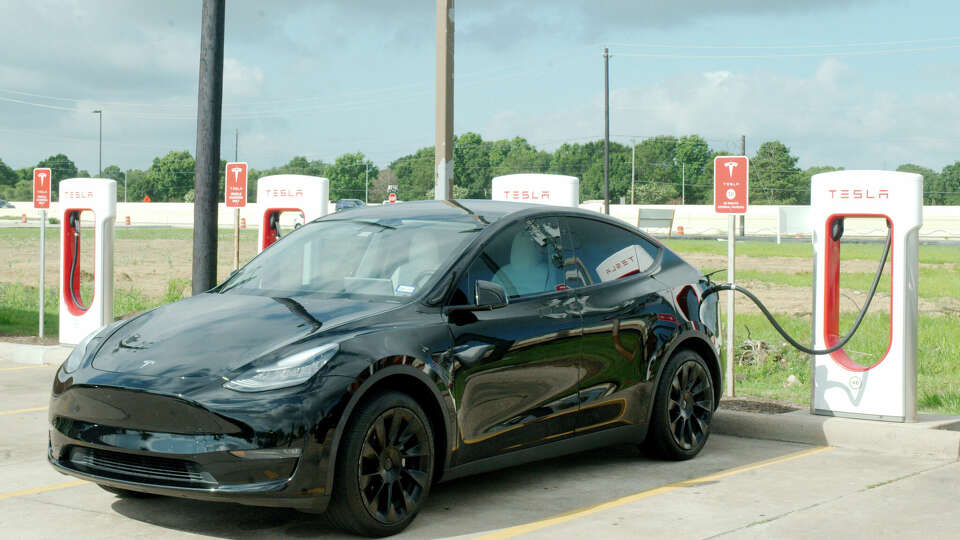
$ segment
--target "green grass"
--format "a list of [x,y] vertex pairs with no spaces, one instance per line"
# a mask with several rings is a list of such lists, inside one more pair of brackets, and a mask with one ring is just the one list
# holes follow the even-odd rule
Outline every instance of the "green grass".
[[[18,284],[0,283],[0,335],[38,335],[38,313],[39,291],[37,287]],[[155,299],[148,298],[136,289],[114,289],[114,316],[119,317],[128,313],[149,309],[183,298],[188,284],[183,279],[173,279],[168,282],[168,291],[164,297]],[[45,296],[44,323],[46,336],[57,336],[59,327],[58,288],[47,288]],[[92,288],[85,287],[81,290],[82,298],[89,299],[92,295]]]
[[[804,403],[810,403],[810,362],[807,357],[786,344],[762,315],[738,315],[736,324],[737,342],[742,343],[749,335],[755,340],[762,340],[771,346],[766,360],[735,365],[737,394]],[[948,315],[920,315],[918,334],[918,408],[924,412],[960,414],[960,317]],[[866,318],[860,330],[843,349],[860,363],[866,365],[876,362],[886,350],[889,340],[887,315],[873,315]],[[810,317],[795,317],[779,316],[778,320],[792,336],[802,342],[810,341]],[[841,318],[841,333],[845,333],[855,316],[851,314]],[[788,388],[786,382],[791,373],[799,379],[800,383]]]
[[[936,268],[924,267],[919,270],[919,288],[918,293],[920,297],[933,299],[947,297],[960,298],[960,268]],[[810,272],[793,273],[779,272],[764,272],[752,270],[738,270],[736,276],[737,282],[748,281],[756,281],[796,287],[811,287],[814,275]],[[845,273],[841,275],[840,282],[842,288],[861,291],[865,293],[869,290],[875,275],[871,273]],[[890,289],[889,274],[881,278],[877,288],[879,292],[889,293]],[[713,276],[715,281],[724,279],[726,273],[722,272]],[[704,268],[703,271],[708,272],[712,269]],[[862,301],[864,297],[858,297],[857,301]]]
[[[810,241],[786,242],[779,245],[769,241],[737,241],[736,246],[737,256],[764,257],[778,256],[785,257],[810,258],[814,255]],[[725,241],[684,239],[667,239],[662,242],[678,253],[702,253],[720,255],[727,255],[727,245]],[[930,264],[960,263],[960,246],[927,244],[919,246],[919,263]],[[842,249],[842,257],[846,260],[878,260],[884,246],[881,242],[859,243],[844,242]]]

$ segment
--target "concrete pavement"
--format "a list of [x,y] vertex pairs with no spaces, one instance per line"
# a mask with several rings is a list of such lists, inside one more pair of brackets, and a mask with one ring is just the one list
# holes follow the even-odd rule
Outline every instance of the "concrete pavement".
[[[854,538],[903,537],[950,538],[960,529],[960,516],[955,515],[960,466],[955,458],[895,454],[735,437],[714,434],[700,457],[682,464],[650,460],[631,446],[618,446],[471,477],[436,486],[422,514],[401,538],[532,538],[588,536],[594,538],[668,537],[673,538],[817,538],[841,536]],[[45,461],[48,392],[55,365],[26,365],[0,360],[0,524],[6,538],[120,538],[243,537],[247,538],[342,537],[319,517],[282,509],[265,509],[167,498],[120,499],[94,486],[54,472]]]

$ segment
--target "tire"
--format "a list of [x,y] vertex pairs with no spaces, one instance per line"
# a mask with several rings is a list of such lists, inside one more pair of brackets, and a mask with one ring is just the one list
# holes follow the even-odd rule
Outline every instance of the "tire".
[[428,496],[433,477],[435,454],[432,428],[426,414],[415,400],[406,394],[390,391],[377,395],[360,405],[349,421],[338,451],[332,499],[327,512],[328,518],[334,526],[356,534],[373,537],[393,535],[405,529],[414,519]]
[[685,349],[673,355],[663,372],[657,388],[650,428],[644,446],[649,453],[662,459],[678,461],[691,459],[699,453],[708,439],[715,402],[713,381],[708,366],[701,356],[693,351]]
[[158,497],[160,495],[129,490],[105,485],[101,484],[97,484],[100,488],[121,498],[129,498],[134,499],[138,498],[142,499]]

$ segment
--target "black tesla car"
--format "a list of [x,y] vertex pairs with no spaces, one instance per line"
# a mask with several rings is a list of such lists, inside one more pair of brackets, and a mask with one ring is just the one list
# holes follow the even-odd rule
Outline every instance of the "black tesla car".
[[49,417],[49,462],[61,472],[89,480],[120,496],[155,494],[326,512],[332,522],[349,531],[375,537],[399,532],[413,520],[435,482],[604,445],[637,442],[665,459],[693,458],[705,444],[721,387],[715,296],[699,300],[709,280],[654,239],[625,224],[596,213],[567,208],[466,200],[430,201],[362,208],[316,220],[287,235],[211,291],[109,325],[81,342],[55,375]]

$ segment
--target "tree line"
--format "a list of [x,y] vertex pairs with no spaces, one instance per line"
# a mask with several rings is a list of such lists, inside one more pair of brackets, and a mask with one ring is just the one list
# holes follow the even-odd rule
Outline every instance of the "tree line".
[[[711,148],[702,137],[696,135],[651,137],[633,146],[610,142],[610,200],[645,204],[713,204],[713,157],[736,154],[731,149]],[[579,177],[582,200],[597,200],[603,197],[603,141],[563,144],[551,153],[537,148],[523,138],[484,140],[480,135],[468,132],[456,137],[454,149],[455,176],[453,194],[455,198],[490,198],[491,178],[510,173],[550,173]],[[330,200],[345,198],[385,201],[390,185],[396,186],[400,200],[433,199],[434,177],[434,150],[431,145],[396,159],[381,170],[361,152],[343,154],[330,163],[297,155],[284,165],[259,170],[252,165],[248,173],[249,202],[256,202],[256,183],[260,177],[278,174],[298,174],[330,178]],[[811,175],[841,169],[833,166],[796,167],[798,159],[780,140],[761,143],[750,163],[750,200],[752,204],[809,204]],[[105,167],[100,176],[118,181],[118,199],[123,200],[123,182],[126,177],[128,201],[140,201],[147,197],[154,202],[192,202],[196,159],[185,149],[154,158],[149,168],[121,170],[116,164]],[[960,160],[937,171],[914,164],[902,164],[896,170],[919,173],[924,176],[924,203],[931,205],[960,205]],[[0,158],[0,200],[32,200],[32,167],[11,170]],[[35,166],[52,168],[52,189],[55,198],[60,179],[91,176],[63,154],[55,154]],[[225,163],[222,159],[220,169],[221,200]]]

